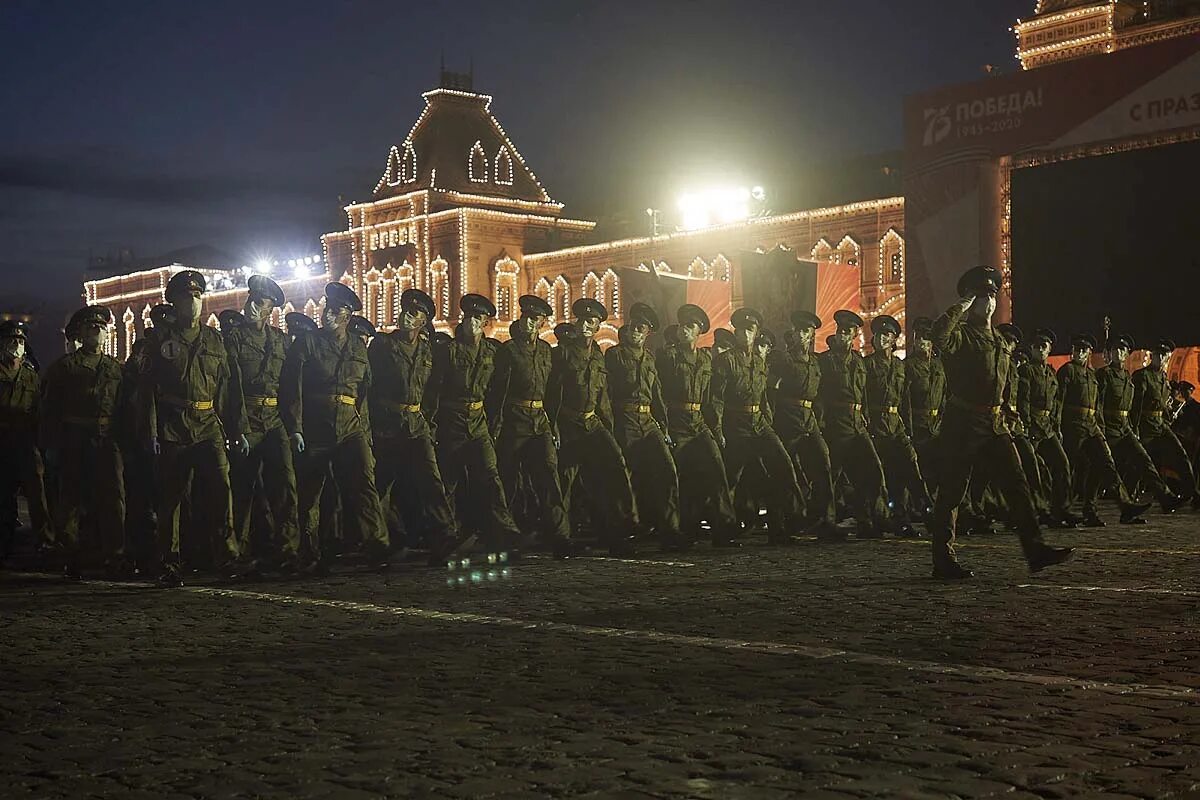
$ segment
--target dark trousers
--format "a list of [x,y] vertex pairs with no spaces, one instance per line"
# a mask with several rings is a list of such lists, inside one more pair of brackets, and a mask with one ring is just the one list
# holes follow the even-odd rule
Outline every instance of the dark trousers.
[[268,431],[248,434],[251,448],[247,457],[236,453],[231,459],[234,525],[241,553],[251,553],[251,527],[256,498],[266,501],[273,524],[270,535],[264,538],[270,541],[272,554],[292,559],[297,555],[299,543],[298,500],[292,447],[285,428],[279,426]]
[[1071,466],[1066,454],[1061,437],[1055,435],[1035,443],[1036,452],[1044,469],[1042,486],[1043,496],[1051,514],[1060,517],[1068,513],[1069,509],[1072,477]]
[[238,557],[239,551],[233,527],[229,464],[224,441],[218,437],[191,443],[161,443],[162,451],[158,458],[156,474],[159,493],[157,532],[159,558],[164,563],[178,562],[180,549],[180,511],[186,496],[190,510],[190,529],[203,539],[204,548],[212,552],[214,563],[221,565]]
[[[58,475],[59,482],[55,517],[57,530],[68,562],[95,561],[115,562],[124,557],[125,535],[125,498],[122,455],[114,438],[70,427],[60,433],[63,438]],[[86,515],[92,535],[86,537],[93,552],[81,552],[81,521]]]
[[386,499],[398,513],[404,530],[411,539],[408,543],[414,545],[417,532],[425,533],[426,544],[432,547],[457,538],[457,527],[440,470],[432,439],[427,435],[418,437],[377,437],[375,441],[376,471],[376,487],[381,500]]
[[787,452],[791,454],[798,474],[809,487],[809,496],[807,500],[807,509],[810,522],[817,523],[825,522],[832,524],[836,522],[830,452],[828,446],[820,433],[790,434],[785,430],[781,430],[780,438]]
[[1154,463],[1141,442],[1131,430],[1121,435],[1108,440],[1114,461],[1125,485],[1134,492],[1141,490],[1150,491],[1160,500],[1170,493]]
[[724,454],[728,481],[735,491],[748,465],[755,461],[760,462],[766,475],[766,484],[762,493],[774,518],[793,522],[802,516],[805,505],[799,487],[793,462],[776,433],[771,429],[765,428],[755,433],[746,435],[736,434],[728,435]]
[[298,509],[302,537],[308,544],[309,554],[319,558],[323,552],[321,538],[323,505],[321,501],[327,480],[331,473],[343,501],[342,514],[346,537],[374,549],[386,551],[389,541],[375,484],[374,461],[365,433],[354,432],[335,445],[311,446],[296,458]]
[[679,482],[676,464],[661,432],[657,428],[641,436],[633,436],[619,431],[618,440],[623,443],[623,454],[630,473],[630,479],[641,521],[652,529],[660,536],[670,539],[677,537],[680,529]]
[[827,437],[833,473],[845,473],[851,485],[858,507],[855,516],[859,525],[873,525],[878,528],[885,524],[888,515],[885,498],[886,488],[883,469],[873,442],[866,432],[845,436]]
[[873,442],[885,475],[885,485],[891,500],[891,507],[901,516],[905,518],[910,501],[924,504],[929,495],[920,468],[916,451],[909,437],[904,433],[874,437]]
[[559,474],[558,453],[549,432],[527,435],[510,433],[502,426],[497,444],[499,467],[505,497],[514,502],[523,479],[528,496],[531,514],[540,535],[551,540],[566,540],[571,535]]
[[447,496],[454,499],[460,522],[475,527],[491,546],[512,546],[520,539],[520,533],[510,512],[499,473],[496,454],[490,436],[439,441],[437,457]]
[[729,537],[738,528],[723,459],[715,440],[709,432],[705,431],[696,436],[673,436],[676,446],[674,452],[679,484],[681,525],[688,537],[695,537],[702,520],[707,520],[714,531]]
[[585,484],[588,496],[595,499],[591,509],[595,522],[605,526],[601,531],[601,537],[629,535],[640,524],[639,517],[624,457],[613,435],[607,427],[600,426],[588,431],[564,435],[559,456],[559,467],[564,498],[573,498],[573,488],[578,480]]
[[1111,450],[1103,435],[1095,432],[1085,432],[1072,428],[1064,428],[1064,447],[1074,470],[1084,513],[1095,513],[1097,496],[1101,487],[1116,495],[1119,503],[1128,504],[1132,501],[1116,467]]
[[1194,495],[1197,489],[1196,476],[1187,454],[1176,435],[1170,429],[1165,429],[1156,435],[1149,435],[1142,437],[1141,442],[1153,462],[1167,479],[1167,482],[1174,484],[1176,493],[1186,498]]
[[55,538],[51,523],[46,494],[43,462],[32,435],[22,432],[0,433],[0,450],[4,454],[0,461],[0,493],[10,504],[11,514],[5,513],[0,521],[0,540],[6,548],[16,530],[16,495],[18,491],[24,494],[28,505],[31,525],[38,545],[48,547],[54,543]]

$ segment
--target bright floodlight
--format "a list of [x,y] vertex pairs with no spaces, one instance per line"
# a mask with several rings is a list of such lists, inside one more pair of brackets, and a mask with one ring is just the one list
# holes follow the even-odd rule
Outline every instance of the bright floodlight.
[[681,213],[681,227],[685,230],[693,230],[747,219],[750,215],[751,190],[743,187],[738,188],[715,188],[697,192],[684,193],[678,200],[678,207]]
[[264,258],[257,260],[254,266],[258,273],[266,275],[270,274],[272,267],[270,260]]
[[305,278],[309,276],[309,271],[307,266],[301,260],[296,262],[294,269],[294,276],[297,278]]

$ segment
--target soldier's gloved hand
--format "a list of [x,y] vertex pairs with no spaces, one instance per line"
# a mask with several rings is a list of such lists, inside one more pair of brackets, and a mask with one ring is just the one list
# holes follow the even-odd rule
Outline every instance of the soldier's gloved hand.
[[249,455],[250,451],[250,444],[247,437],[243,434],[238,437],[239,438],[237,445],[238,452],[244,457]]
[[718,446],[723,450],[726,448],[726,440],[723,434],[717,434],[716,438]]
[[301,433],[293,433],[290,438],[293,445],[297,453],[303,453],[305,450],[305,441]]
[[561,440],[559,434],[556,432],[552,434],[553,447],[557,450],[561,449]]
[[676,444],[668,432],[664,432],[664,436],[665,442],[669,448],[674,448]]
[[155,436],[150,439],[148,448],[149,452],[154,455],[161,455],[162,450],[159,438]]

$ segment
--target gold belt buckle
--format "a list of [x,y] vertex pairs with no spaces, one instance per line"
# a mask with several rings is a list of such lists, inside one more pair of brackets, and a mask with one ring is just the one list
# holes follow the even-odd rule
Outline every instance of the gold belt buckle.
[[544,401],[540,400],[517,400],[512,403],[519,407],[529,409],[542,409],[544,406]]
[[651,409],[650,405],[637,403],[627,403],[623,406],[625,410],[637,413],[646,414],[650,413]]
[[278,404],[278,398],[271,396],[246,396],[245,400],[250,404],[262,407],[276,407]]
[[891,406],[886,408],[886,413],[891,414],[899,414],[899,406]]
[[356,405],[357,401],[355,397],[344,395],[331,395],[334,402],[346,405]]

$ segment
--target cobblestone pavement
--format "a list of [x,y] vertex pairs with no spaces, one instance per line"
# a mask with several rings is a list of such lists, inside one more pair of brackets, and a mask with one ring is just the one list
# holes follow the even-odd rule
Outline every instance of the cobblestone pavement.
[[5,798],[36,797],[702,797],[1150,797],[1200,794],[1200,515],[1185,514],[1146,526],[1063,533],[1052,539],[1082,547],[1075,562],[1029,577],[1012,535],[967,539],[960,556],[981,575],[965,585],[929,580],[927,543],[898,541],[712,551],[634,561],[529,559],[478,583],[424,567],[307,581],[193,585],[174,591],[98,581],[71,586],[45,576],[0,572],[0,753],[0,784]]

